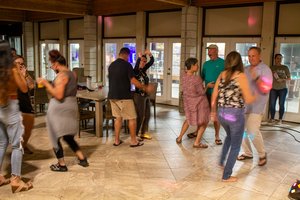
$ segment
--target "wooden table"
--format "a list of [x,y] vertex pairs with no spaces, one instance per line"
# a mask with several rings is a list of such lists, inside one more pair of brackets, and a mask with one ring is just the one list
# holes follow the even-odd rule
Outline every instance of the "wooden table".
[[108,93],[108,89],[107,87],[103,87],[103,88],[96,91],[90,92],[87,90],[78,90],[77,93],[77,98],[81,98],[86,99],[93,100],[96,102],[95,105],[95,120],[96,126],[95,124],[96,130],[96,136],[98,137],[102,137],[103,135],[103,111],[102,102],[106,100]]

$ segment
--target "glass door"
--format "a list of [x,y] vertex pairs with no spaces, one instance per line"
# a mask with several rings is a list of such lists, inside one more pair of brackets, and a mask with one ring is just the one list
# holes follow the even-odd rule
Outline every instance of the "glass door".
[[84,45],[83,40],[71,40],[69,41],[68,42],[68,57],[69,63],[68,61],[69,68],[71,71],[75,68],[82,68],[84,67],[83,64],[84,55],[82,54],[84,53],[83,49]]
[[150,82],[158,82],[157,95],[157,102],[172,105],[178,105],[179,101],[179,92],[180,70],[181,44],[180,39],[148,39],[148,47],[153,55],[155,60],[153,65],[148,71]]
[[[291,74],[291,79],[288,84],[288,93],[287,98],[285,104],[285,111],[284,120],[300,123],[300,88],[300,38],[276,38],[276,44],[275,53],[280,53],[283,55],[282,64],[288,66]],[[278,106],[277,104],[276,110],[278,111]],[[277,112],[276,111],[276,115],[279,113]],[[275,116],[277,118],[279,117]]]
[[[104,83],[107,87],[108,85],[108,68],[111,63],[118,58],[118,54],[120,50],[122,47],[126,47],[130,49],[131,53],[129,57],[128,63],[129,61],[134,68],[136,61],[136,46],[135,39],[115,39],[105,40],[107,39],[103,40],[104,48],[104,74],[104,78],[103,76]],[[134,89],[132,86],[132,90]]]
[[248,59],[248,49],[252,46],[259,46],[260,44],[260,39],[258,38],[203,38],[203,45],[204,43],[202,50],[203,54],[202,55],[202,63],[210,59],[209,58],[207,54],[208,51],[205,48],[211,44],[215,44],[218,46],[219,50],[219,57],[225,59],[226,55],[232,51],[236,51],[240,53],[244,64],[245,66],[249,64]]
[[40,61],[41,65],[40,66],[40,76],[45,78],[48,80],[53,81],[55,77],[55,75],[54,71],[50,68],[51,64],[48,59],[48,52],[51,50],[55,49],[59,50],[59,41],[44,41],[40,42],[40,56],[41,54]]

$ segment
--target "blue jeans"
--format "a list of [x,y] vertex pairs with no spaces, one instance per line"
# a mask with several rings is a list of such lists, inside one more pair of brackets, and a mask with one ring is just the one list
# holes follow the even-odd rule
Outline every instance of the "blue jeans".
[[218,118],[221,124],[225,130],[227,135],[225,139],[220,159],[220,165],[224,165],[225,160],[228,153],[229,152],[228,158],[224,168],[223,177],[224,180],[230,178],[237,157],[239,153],[242,141],[244,130],[245,123],[244,108],[231,108],[219,107],[218,110]]
[[277,89],[271,89],[269,99],[270,97],[269,104],[269,108],[271,116],[271,119],[274,119],[276,111],[276,106],[277,98],[279,98],[279,119],[281,120],[283,117],[285,109],[285,107],[284,107],[287,94],[288,91],[287,88],[283,88],[285,89],[275,90]]
[[23,153],[23,149],[21,144],[22,136],[24,132],[24,128],[22,122],[22,116],[19,110],[18,100],[9,100],[9,105],[2,107],[0,105],[0,172],[2,167],[2,166],[7,147],[10,142],[12,147],[11,162],[11,168],[12,166],[11,172],[13,175],[20,176],[21,174],[21,168]]

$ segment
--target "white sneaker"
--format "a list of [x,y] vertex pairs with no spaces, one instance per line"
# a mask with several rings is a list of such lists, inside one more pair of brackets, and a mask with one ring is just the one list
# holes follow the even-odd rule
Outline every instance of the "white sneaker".
[[277,123],[277,125],[282,125],[282,120],[279,120]]

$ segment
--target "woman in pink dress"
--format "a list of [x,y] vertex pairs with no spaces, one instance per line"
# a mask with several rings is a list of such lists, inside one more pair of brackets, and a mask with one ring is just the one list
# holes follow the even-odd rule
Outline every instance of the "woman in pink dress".
[[199,66],[198,65],[198,60],[195,58],[188,58],[185,62],[186,71],[181,79],[182,86],[183,92],[183,97],[184,107],[186,119],[183,124],[180,134],[176,139],[177,144],[182,142],[182,138],[190,125],[197,126],[197,136],[192,147],[197,148],[207,148],[208,146],[207,144],[201,143],[201,139],[209,121],[210,112],[209,108],[209,104],[206,96],[204,87],[203,86],[203,82],[200,76],[194,74],[198,71]]

